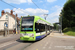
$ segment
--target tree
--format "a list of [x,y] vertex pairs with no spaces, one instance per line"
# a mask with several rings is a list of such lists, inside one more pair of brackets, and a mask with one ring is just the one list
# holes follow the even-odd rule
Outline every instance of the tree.
[[64,6],[61,13],[62,13],[62,27],[63,29],[67,27],[71,27],[70,28],[75,26],[75,0],[68,0],[64,5]]
[[58,30],[59,28],[58,24],[54,24],[56,23],[52,24],[54,25],[54,29]]
[[54,24],[54,29],[56,29],[56,24],[54,22],[53,26]]

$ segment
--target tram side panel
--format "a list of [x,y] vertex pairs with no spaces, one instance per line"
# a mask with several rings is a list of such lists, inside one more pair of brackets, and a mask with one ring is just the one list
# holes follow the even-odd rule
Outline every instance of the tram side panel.
[[45,25],[40,23],[35,23],[35,27],[36,35],[36,40],[39,40],[45,37],[46,36],[45,29]]

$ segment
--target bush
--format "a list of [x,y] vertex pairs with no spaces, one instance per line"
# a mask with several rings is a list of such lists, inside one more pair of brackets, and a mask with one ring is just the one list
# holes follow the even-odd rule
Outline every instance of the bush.
[[66,35],[68,35],[75,36],[75,27],[71,27],[73,28],[67,28],[63,29],[63,33]]

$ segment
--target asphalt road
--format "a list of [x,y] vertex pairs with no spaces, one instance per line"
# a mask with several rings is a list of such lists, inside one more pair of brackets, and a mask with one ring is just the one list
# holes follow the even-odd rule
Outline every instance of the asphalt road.
[[0,38],[0,50],[21,50],[25,48],[26,47],[27,47],[33,43],[35,42],[30,42],[22,41],[19,39],[20,37],[19,33],[18,35],[14,35],[9,37],[4,38]]
[[46,37],[38,41],[34,42],[28,42],[19,40],[19,37],[21,36],[17,35],[18,36],[14,35],[16,36],[11,36],[11,38],[6,38],[6,41],[5,38],[1,39],[0,37],[0,50],[75,50],[75,39],[73,38],[74,39],[70,38],[64,38],[54,37],[49,35]]
[[62,38],[57,37],[53,37],[49,35],[48,36],[41,40],[35,43],[34,43],[28,47],[23,50],[75,50],[75,39]]

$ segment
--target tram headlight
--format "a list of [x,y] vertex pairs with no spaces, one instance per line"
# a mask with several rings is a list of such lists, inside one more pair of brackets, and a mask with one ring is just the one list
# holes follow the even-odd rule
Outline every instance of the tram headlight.
[[30,37],[34,37],[34,34],[31,34]]
[[25,36],[23,35],[25,34],[20,34],[21,37]]

